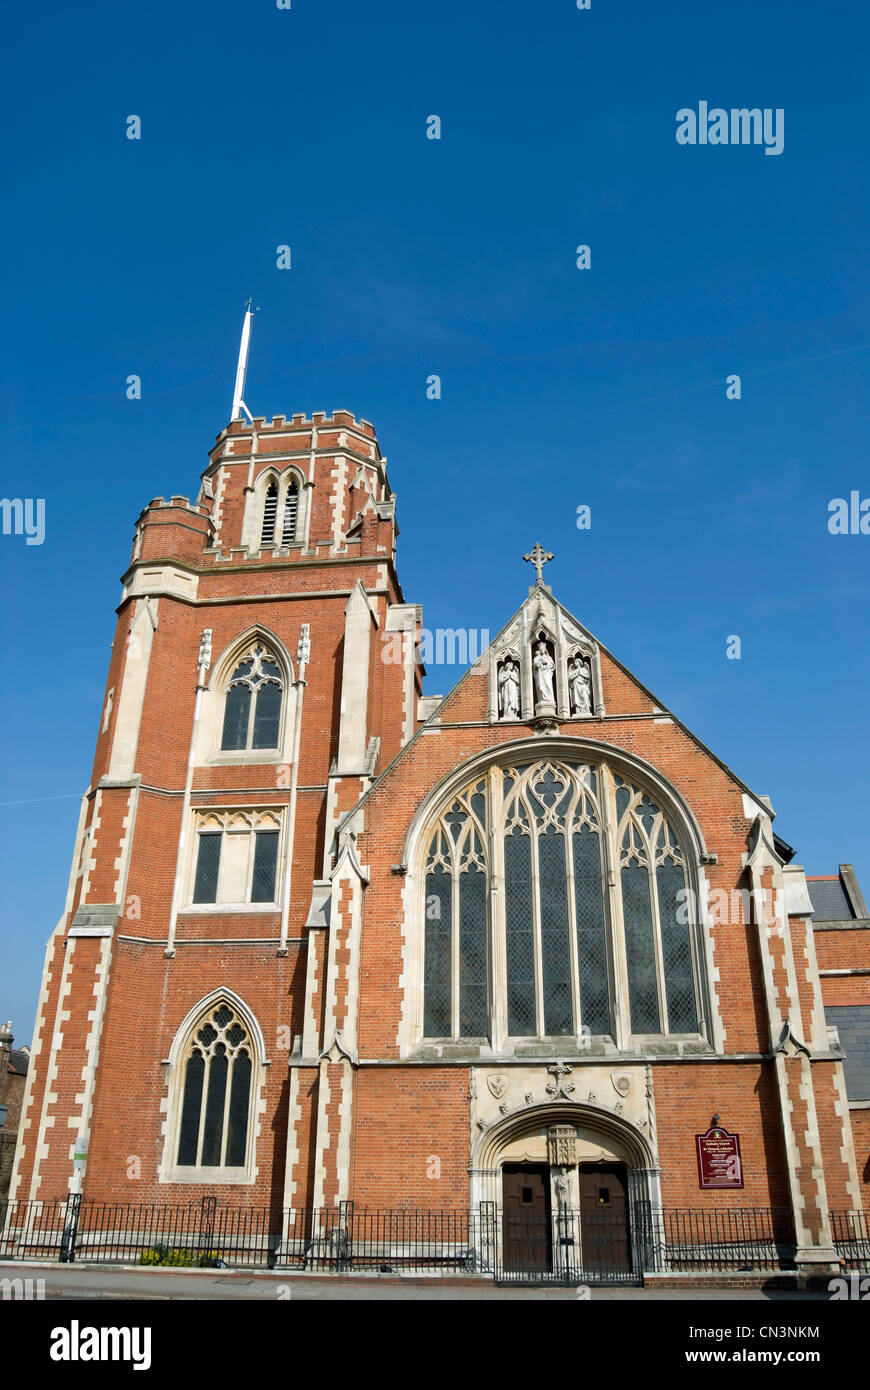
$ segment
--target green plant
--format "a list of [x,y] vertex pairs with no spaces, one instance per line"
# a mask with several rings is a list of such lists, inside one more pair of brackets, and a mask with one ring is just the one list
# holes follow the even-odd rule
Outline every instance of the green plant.
[[185,1248],[172,1248],[158,1244],[141,1252],[138,1263],[149,1266],[215,1268],[220,1264],[218,1253],[214,1251],[201,1253]]

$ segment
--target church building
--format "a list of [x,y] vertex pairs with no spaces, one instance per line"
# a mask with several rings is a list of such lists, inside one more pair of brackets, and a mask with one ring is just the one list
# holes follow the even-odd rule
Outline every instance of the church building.
[[[780,1213],[796,1269],[838,1269],[837,1224],[866,1208],[870,1173],[870,979],[870,918],[851,868],[810,880],[774,827],[774,808],[696,738],[561,601],[549,554],[529,536],[504,562],[505,625],[445,697],[422,694],[421,607],[406,600],[398,578],[396,502],[372,424],[339,412],[234,420],[217,436],[196,499],[155,497],[139,515],[122,589],[90,784],[82,799],[66,902],[47,949],[10,1196],[30,1205],[80,1194],[85,1203],[180,1205],[215,1196],[221,1206],[289,1213],[338,1208],[386,1212],[580,1213],[581,1240],[605,1210],[623,1261],[640,1263],[638,1213]],[[556,1259],[548,1237],[531,1262]]]

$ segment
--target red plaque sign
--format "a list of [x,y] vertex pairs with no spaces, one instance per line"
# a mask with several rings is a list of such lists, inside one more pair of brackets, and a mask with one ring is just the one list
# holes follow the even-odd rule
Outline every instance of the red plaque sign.
[[744,1186],[739,1136],[728,1132],[720,1127],[713,1127],[704,1134],[696,1135],[700,1189],[727,1188],[740,1188]]

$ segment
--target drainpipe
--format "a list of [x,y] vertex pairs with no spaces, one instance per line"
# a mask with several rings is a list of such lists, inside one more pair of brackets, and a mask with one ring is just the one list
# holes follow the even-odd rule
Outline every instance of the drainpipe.
[[281,925],[278,956],[286,956],[288,952],[288,935],[293,853],[294,849],[299,757],[304,689],[306,685],[305,670],[310,658],[310,624],[303,624],[297,650],[297,679],[293,682],[297,695],[296,702],[287,829],[285,869],[282,892]]
[[202,695],[205,689],[205,675],[211,664],[212,648],[212,629],[204,629],[202,635],[198,661],[198,676],[186,778],[182,807],[182,814],[176,870],[168,930],[167,945],[164,955],[167,959],[174,957],[176,925],[184,870],[184,854],[188,829],[197,735],[200,716]]

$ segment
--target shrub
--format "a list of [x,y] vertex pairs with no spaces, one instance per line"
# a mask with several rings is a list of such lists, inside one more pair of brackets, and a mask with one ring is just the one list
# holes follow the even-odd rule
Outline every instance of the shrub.
[[172,1249],[164,1245],[156,1245],[143,1251],[139,1258],[139,1264],[148,1266],[213,1268],[220,1267],[221,1262],[216,1251],[202,1253],[183,1248]]

